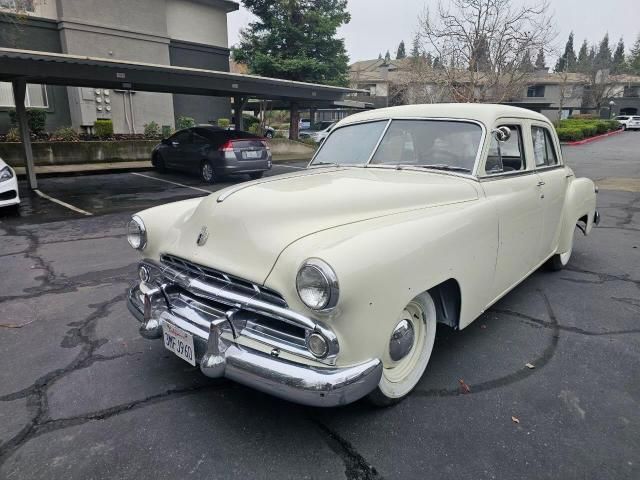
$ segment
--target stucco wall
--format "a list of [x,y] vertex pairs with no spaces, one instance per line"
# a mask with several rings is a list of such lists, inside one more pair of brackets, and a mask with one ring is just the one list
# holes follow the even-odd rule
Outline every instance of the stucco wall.
[[[221,71],[229,71],[229,50],[225,48],[215,48],[189,42],[172,40],[170,46],[171,65]],[[175,117],[186,116],[194,118],[197,123],[211,123],[220,118],[231,118],[231,106],[229,97],[208,97],[189,95],[182,95],[174,94],[173,99]]]
[[228,48],[227,22],[226,12],[210,5],[206,5],[189,0],[166,0],[166,23],[168,36],[173,39]]

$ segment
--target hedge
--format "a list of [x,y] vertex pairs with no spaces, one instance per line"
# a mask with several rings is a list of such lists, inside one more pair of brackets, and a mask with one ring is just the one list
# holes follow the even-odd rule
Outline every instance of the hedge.
[[94,132],[96,136],[102,139],[111,138],[113,135],[113,125],[112,120],[108,119],[97,119],[94,124]]
[[583,139],[584,135],[582,129],[576,128],[570,128],[566,127],[566,128],[560,127],[562,128],[557,128],[557,132],[558,136],[561,141],[578,141]]

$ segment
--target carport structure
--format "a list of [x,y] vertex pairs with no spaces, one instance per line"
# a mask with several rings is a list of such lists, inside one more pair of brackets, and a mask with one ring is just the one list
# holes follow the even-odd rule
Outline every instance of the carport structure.
[[27,83],[79,87],[84,87],[224,97],[233,97],[238,129],[243,129],[241,112],[249,99],[265,99],[286,103],[292,108],[324,108],[341,105],[346,94],[360,92],[352,89],[250,75],[166,65],[162,65],[26,50],[0,48],[0,81],[12,82],[18,124],[22,140],[26,168],[30,189],[37,189],[32,150],[24,100]]

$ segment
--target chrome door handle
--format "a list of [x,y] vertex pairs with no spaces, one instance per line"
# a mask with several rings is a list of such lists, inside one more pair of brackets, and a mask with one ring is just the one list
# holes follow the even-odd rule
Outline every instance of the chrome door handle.
[[546,183],[543,181],[539,181],[537,185],[538,186],[544,186]]

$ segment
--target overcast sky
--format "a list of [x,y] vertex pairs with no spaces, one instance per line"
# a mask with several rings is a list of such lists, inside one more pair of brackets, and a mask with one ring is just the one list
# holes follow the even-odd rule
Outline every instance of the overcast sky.
[[[393,57],[400,41],[404,40],[409,52],[412,39],[416,32],[417,16],[428,5],[433,6],[437,5],[437,0],[348,0],[352,20],[339,31],[339,35],[345,38],[347,50],[352,62],[360,60],[373,59],[389,50]],[[550,0],[551,10],[553,14],[558,34],[556,41],[558,48],[563,48],[570,31],[574,30],[576,54],[584,38],[590,43],[597,43],[608,31],[611,44],[615,45],[620,37],[623,37],[628,51],[640,32],[640,0]],[[229,14],[229,40],[231,46],[238,42],[240,30],[251,20],[251,14],[241,7],[240,11]],[[554,61],[548,59],[549,66],[553,66]]]

